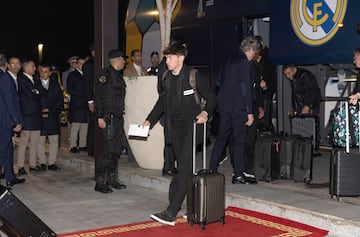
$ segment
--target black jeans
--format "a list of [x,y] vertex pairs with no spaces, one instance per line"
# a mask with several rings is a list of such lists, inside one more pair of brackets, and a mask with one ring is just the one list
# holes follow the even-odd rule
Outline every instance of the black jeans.
[[186,194],[188,180],[192,174],[192,131],[187,129],[182,126],[173,125],[170,132],[172,141],[172,144],[176,158],[177,164],[177,173],[173,177],[169,189],[169,205],[167,209],[174,216],[176,216],[180,209],[185,198]]

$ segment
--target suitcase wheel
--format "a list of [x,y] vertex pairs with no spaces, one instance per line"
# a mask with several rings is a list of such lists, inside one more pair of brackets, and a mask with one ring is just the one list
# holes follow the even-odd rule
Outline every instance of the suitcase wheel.
[[203,222],[201,222],[200,225],[201,230],[205,230],[205,223]]
[[332,194],[331,199],[339,202],[343,202],[343,201],[342,197],[341,197],[337,195],[333,195]]

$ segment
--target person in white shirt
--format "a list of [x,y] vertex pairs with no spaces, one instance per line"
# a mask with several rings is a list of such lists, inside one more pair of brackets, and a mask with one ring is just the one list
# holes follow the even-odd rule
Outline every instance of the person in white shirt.
[[143,66],[142,65],[142,55],[140,51],[141,50],[136,49],[131,51],[131,61],[133,62],[128,65],[127,66],[124,71],[124,76],[130,77],[143,76],[148,75],[146,68]]

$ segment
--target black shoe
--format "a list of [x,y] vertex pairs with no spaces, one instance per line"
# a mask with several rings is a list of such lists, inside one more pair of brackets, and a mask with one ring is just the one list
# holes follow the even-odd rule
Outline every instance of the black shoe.
[[75,147],[72,147],[70,150],[71,153],[77,153],[78,151],[79,150]]
[[79,151],[87,152],[87,147],[81,147],[80,146]]
[[41,172],[42,171],[40,166],[36,166],[34,167],[30,167],[29,170],[31,172]]
[[55,164],[50,165],[48,166],[48,170],[53,171],[60,171],[58,170],[62,169]]
[[44,172],[46,172],[46,168],[47,168],[46,164],[41,164],[40,166],[40,170]]
[[233,176],[232,180],[232,184],[243,184],[247,183],[243,176]]
[[104,184],[102,184],[96,183],[94,190],[102,193],[112,193],[113,191],[108,185]]
[[27,175],[27,173],[24,168],[25,167],[22,167],[18,169],[18,175]]
[[256,176],[251,172],[244,171],[243,174],[243,178],[244,178],[246,182],[250,183],[255,184],[257,183]]
[[150,217],[155,220],[161,223],[173,226],[175,226],[175,222],[176,218],[169,212],[166,210],[160,213],[156,213],[151,215]]
[[171,170],[163,170],[162,172],[162,176],[174,176],[177,172],[177,170],[175,169]]
[[108,185],[113,188],[118,189],[126,189],[126,185],[122,184],[115,180],[108,182]]
[[13,186],[17,184],[21,184],[25,182],[25,179],[20,179],[16,178],[12,180],[7,182],[6,184],[8,188]]

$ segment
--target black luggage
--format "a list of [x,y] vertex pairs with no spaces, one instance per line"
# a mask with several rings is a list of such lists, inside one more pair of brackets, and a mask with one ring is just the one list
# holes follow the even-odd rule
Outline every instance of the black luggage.
[[203,159],[203,169],[196,172],[196,165],[195,161],[196,155],[196,125],[194,122],[193,143],[193,176],[188,180],[187,197],[187,217],[189,225],[200,224],[201,230],[205,229],[205,225],[214,222],[219,221],[223,224],[225,224],[225,178],[223,174],[206,169],[206,124],[204,124]]
[[9,236],[16,237],[31,237],[29,236],[53,237],[57,236],[55,232],[50,229],[47,225],[28,208],[11,192],[3,186],[0,186],[0,219],[2,223],[1,230]]
[[317,116],[305,115],[301,115],[299,116],[294,116],[290,117],[291,130],[291,134],[294,135],[298,135],[302,137],[305,137],[312,138],[312,142],[313,148],[317,152],[314,154],[319,155],[321,154],[319,152],[318,154],[319,146],[319,133],[318,135],[319,120]]
[[292,177],[295,182],[305,182],[306,184],[310,184],[312,177],[313,152],[312,138],[305,137],[299,137],[301,138],[297,138],[295,144],[293,154]]
[[270,132],[261,132],[257,134],[257,139],[255,143],[254,159],[255,175],[258,180],[269,182],[274,179],[277,179],[279,175],[279,159],[278,154],[279,150],[277,137]]
[[295,136],[281,135],[280,138],[280,151],[279,155],[280,167],[280,171],[279,178],[282,179],[291,179],[292,177],[292,168],[293,163],[294,151],[296,144],[296,142],[299,137],[300,136]]
[[337,148],[332,151],[330,162],[330,181],[329,192],[332,198],[337,200],[341,200],[341,197],[348,196],[360,196],[360,152],[357,148],[350,149],[350,145],[349,126],[348,102],[345,102],[346,120],[346,146],[345,150],[341,148]]

